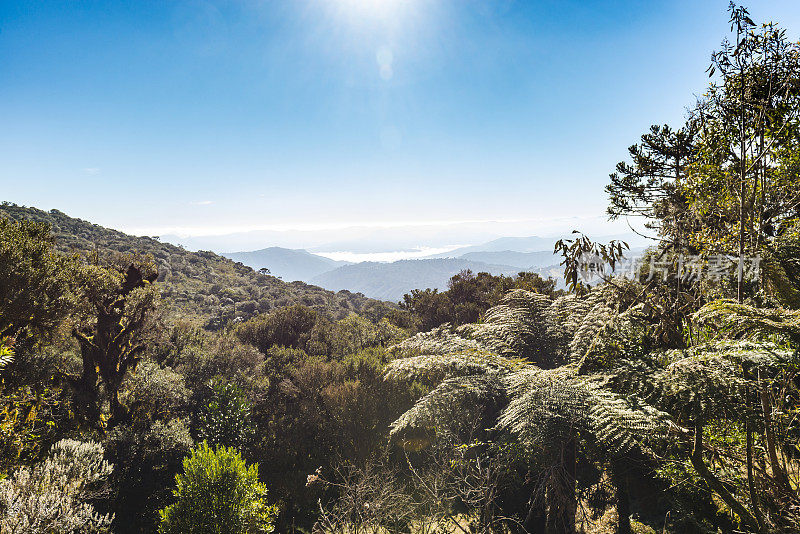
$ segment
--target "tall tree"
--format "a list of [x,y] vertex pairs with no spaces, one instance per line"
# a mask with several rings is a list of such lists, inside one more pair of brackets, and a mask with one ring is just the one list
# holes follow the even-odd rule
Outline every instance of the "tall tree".
[[[785,171],[798,150],[796,137],[800,115],[800,44],[788,41],[785,31],[770,23],[757,27],[745,8],[730,3],[730,24],[736,42],[724,41],[720,50],[714,53],[708,72],[715,79],[692,113],[698,127],[697,155],[684,186],[690,209],[701,224],[693,236],[694,244],[703,252],[737,254],[742,262],[745,254],[760,254],[765,248],[767,235],[797,216],[798,194],[795,180],[786,181]],[[744,282],[740,268],[737,285],[737,297],[740,302],[744,299]]]
[[622,217],[644,218],[645,227],[657,231],[657,236],[664,244],[680,247],[684,245],[687,232],[686,199],[680,187],[681,182],[694,157],[694,141],[696,130],[694,123],[690,121],[682,128],[675,130],[666,125],[653,125],[648,133],[643,134],[639,143],[628,148],[630,160],[619,162],[614,173],[610,174],[610,182],[606,187],[610,202],[607,212],[612,220]]
[[127,419],[127,409],[121,404],[118,394],[126,373],[138,362],[154,319],[159,297],[157,289],[153,283],[157,278],[156,268],[151,262],[127,258],[121,258],[111,265],[103,266],[96,262],[83,268],[80,274],[82,317],[72,333],[80,345],[83,367],[82,375],[77,379],[71,381],[75,389],[77,405],[90,424],[100,425],[102,420],[98,386],[101,382],[111,410],[109,427]]

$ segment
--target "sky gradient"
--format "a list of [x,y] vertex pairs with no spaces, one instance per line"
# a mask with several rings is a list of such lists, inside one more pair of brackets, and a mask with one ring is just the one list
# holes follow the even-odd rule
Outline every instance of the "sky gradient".
[[[467,229],[491,220],[499,235],[546,235],[576,226],[589,233],[619,229],[604,222],[606,176],[652,123],[679,124],[687,108],[704,89],[709,56],[728,32],[726,1],[646,1],[312,0],[27,2],[0,0],[0,198],[17,203],[61,211],[107,226],[137,233],[195,235],[258,231],[259,241],[286,230],[307,237],[274,244],[305,246],[325,234],[344,239],[348,226],[389,227],[465,226],[459,245],[470,239]],[[748,2],[755,21],[777,20],[795,38],[800,30],[800,5],[792,1]]]

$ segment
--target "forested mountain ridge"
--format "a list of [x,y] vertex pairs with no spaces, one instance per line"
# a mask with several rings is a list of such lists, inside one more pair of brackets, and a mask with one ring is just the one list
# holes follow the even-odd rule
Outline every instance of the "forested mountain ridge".
[[336,319],[340,319],[353,312],[376,318],[383,315],[392,305],[346,291],[333,292],[302,282],[285,282],[273,276],[261,274],[242,264],[208,251],[193,252],[151,237],[136,237],[69,216],[57,210],[45,211],[36,208],[20,206],[6,202],[0,205],[0,216],[15,220],[32,220],[48,223],[56,240],[56,248],[63,253],[86,252],[93,250],[148,254],[152,255],[158,267],[162,295],[175,314],[204,320],[240,317],[246,319],[258,313],[285,306],[303,304]]

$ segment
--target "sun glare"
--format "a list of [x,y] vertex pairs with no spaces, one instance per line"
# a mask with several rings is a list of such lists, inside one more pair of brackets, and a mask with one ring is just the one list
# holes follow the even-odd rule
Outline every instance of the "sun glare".
[[344,8],[378,15],[395,10],[410,2],[407,0],[333,0],[343,5]]
[[341,16],[347,19],[366,21],[370,19],[375,20],[381,20],[385,22],[397,23],[414,8],[418,0],[330,0],[331,3]]

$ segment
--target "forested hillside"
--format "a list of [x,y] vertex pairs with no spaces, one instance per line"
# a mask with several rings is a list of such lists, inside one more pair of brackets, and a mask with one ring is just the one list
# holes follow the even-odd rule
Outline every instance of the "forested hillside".
[[162,295],[173,310],[182,316],[214,321],[217,325],[236,318],[247,319],[258,313],[285,306],[300,304],[311,307],[335,319],[342,319],[353,311],[379,320],[392,305],[346,291],[333,292],[302,282],[285,282],[275,277],[257,272],[251,268],[208,251],[191,252],[151,237],[137,237],[71,217],[57,210],[47,212],[34,208],[18,206],[6,202],[0,205],[0,215],[15,220],[31,220],[49,223],[56,238],[56,248],[65,253],[79,252],[86,253],[94,250],[151,255],[156,263]]

